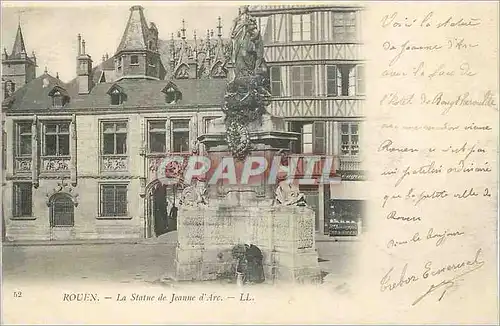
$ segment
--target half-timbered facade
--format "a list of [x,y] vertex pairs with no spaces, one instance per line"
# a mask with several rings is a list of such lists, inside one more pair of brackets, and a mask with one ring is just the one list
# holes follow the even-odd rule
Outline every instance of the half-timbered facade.
[[[104,55],[101,63],[95,64],[87,52],[88,45],[79,34],[76,58],[76,77],[66,84],[46,71],[40,76],[34,76],[36,58],[27,56],[20,26],[11,55],[3,54],[2,90],[6,98],[2,101],[4,162],[2,191],[4,232],[7,240],[28,240],[136,238],[157,236],[176,228],[178,190],[161,185],[156,178],[156,170],[161,159],[172,154],[192,155],[194,141],[206,131],[210,121],[223,115],[221,108],[228,76],[226,42],[223,38],[219,19],[216,36],[210,32],[187,39],[184,23],[176,39],[173,33],[168,40],[162,40],[154,23],[147,23],[142,7],[133,5],[121,40],[113,56]],[[251,7],[251,14],[258,19],[265,44],[265,58],[269,67],[272,98],[269,113],[286,119],[290,131],[298,132],[301,136],[293,145],[292,152],[335,156],[343,181],[339,184],[303,187],[308,203],[316,209],[316,230],[328,233],[332,201],[335,213],[338,207],[353,207],[363,196],[362,176],[360,164],[363,152],[359,146],[363,128],[364,73],[360,31],[361,9],[356,7],[320,6],[265,6]]]
[[[259,5],[250,7],[251,14],[258,19],[265,46],[265,59],[269,66],[271,90],[273,97],[269,110],[271,114],[285,118],[288,122],[289,130],[301,133],[301,139],[295,144],[293,151],[297,153],[309,153],[331,155],[337,157],[337,171],[342,177],[342,183],[328,186],[303,187],[310,205],[314,206],[317,214],[316,226],[317,232],[328,233],[331,223],[347,219],[352,222],[353,218],[341,213],[343,206],[360,207],[352,204],[364,199],[362,180],[361,158],[364,153],[360,147],[364,116],[365,78],[361,23],[363,10],[359,6],[327,5]],[[357,212],[351,216],[360,216]],[[355,222],[360,222],[359,218],[355,218]]]

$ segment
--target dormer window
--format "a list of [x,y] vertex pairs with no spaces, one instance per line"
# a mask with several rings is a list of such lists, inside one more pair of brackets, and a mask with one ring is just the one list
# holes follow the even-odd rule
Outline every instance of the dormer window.
[[111,105],[118,105],[122,104],[125,100],[126,99],[126,95],[121,87],[117,85],[113,85],[107,92],[110,97]]
[[63,98],[60,93],[61,92],[55,92],[52,98],[53,98],[53,107],[62,107],[63,105]]
[[170,104],[172,104],[176,102],[177,100],[177,92],[174,88],[170,87],[166,92],[166,102]]
[[166,103],[169,104],[174,104],[178,102],[178,101],[182,99],[182,94],[173,83],[169,83],[162,91],[165,95]]
[[131,65],[137,65],[139,64],[139,60],[138,55],[132,55],[131,58]]
[[69,97],[67,93],[63,88],[59,86],[55,86],[49,93],[49,96],[53,97],[52,98],[52,107],[56,108],[60,108],[64,107],[65,104],[69,102]]
[[121,93],[117,90],[116,89],[112,91],[111,96],[111,105],[118,105],[123,103]]

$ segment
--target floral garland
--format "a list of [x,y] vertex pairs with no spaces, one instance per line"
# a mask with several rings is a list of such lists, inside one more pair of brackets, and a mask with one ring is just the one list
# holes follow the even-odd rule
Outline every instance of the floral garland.
[[251,149],[250,135],[248,129],[248,125],[253,122],[258,121],[266,111],[265,108],[268,104],[267,98],[268,93],[265,87],[265,78],[260,75],[255,75],[251,76],[247,76],[236,79],[229,83],[227,87],[223,109],[226,115],[225,121],[226,127],[226,139],[230,150],[235,158],[242,160],[248,155]]

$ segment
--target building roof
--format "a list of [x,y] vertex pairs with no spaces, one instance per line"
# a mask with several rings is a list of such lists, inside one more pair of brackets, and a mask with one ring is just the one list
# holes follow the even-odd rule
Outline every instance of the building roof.
[[[227,81],[223,79],[192,79],[168,81],[164,80],[136,79],[123,79],[114,83],[100,83],[95,86],[88,95],[78,95],[78,84],[74,82],[66,84],[46,73],[17,90],[10,98],[4,100],[4,105],[8,105],[7,111],[13,112],[20,111],[54,110],[77,109],[114,109],[127,108],[144,109],[172,107],[218,107],[222,106]],[[52,109],[52,99],[49,95],[56,85],[61,87],[71,99],[63,108]],[[174,104],[166,103],[165,94],[161,91],[172,82],[182,94],[181,100]],[[108,91],[113,85],[117,85],[123,91],[125,100],[121,106],[112,105]]]
[[[119,86],[125,95],[125,99],[122,105],[123,107],[146,108],[158,108],[170,106],[213,107],[220,107],[222,104],[226,86],[226,80],[220,79],[202,80],[204,79],[192,79],[168,81],[164,80],[134,79],[123,79],[114,83],[102,83],[98,84],[94,87],[89,95],[84,96],[80,96],[70,102],[70,107],[81,108],[112,108],[117,106],[111,106],[110,97],[108,94],[109,89],[115,85]],[[165,95],[162,91],[169,83],[173,83],[182,94],[182,99],[174,105],[166,103]]]
[[21,54],[26,54],[26,50],[22,33],[21,27],[19,24],[18,27],[11,55],[10,54],[9,59],[20,59],[22,58]]
[[14,92],[11,97],[4,100],[4,104],[9,103],[11,108],[26,109],[30,108],[39,109],[48,108],[52,106],[52,99],[49,95],[56,85],[64,89],[69,92],[64,83],[60,80],[44,72],[44,74],[34,79]]
[[116,53],[123,51],[128,51],[147,50],[147,42],[149,31],[145,17],[141,6],[132,6],[130,9],[130,13],[128,21],[126,26],[120,43],[116,51]]

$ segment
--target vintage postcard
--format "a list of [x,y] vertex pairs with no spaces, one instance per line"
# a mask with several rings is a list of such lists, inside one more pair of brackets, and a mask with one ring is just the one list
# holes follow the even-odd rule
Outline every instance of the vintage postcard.
[[2,322],[6,324],[378,324],[499,324],[498,298],[499,2],[333,1],[325,2],[180,2],[162,1],[42,2],[2,1],[1,20],[2,66],[1,104]]

